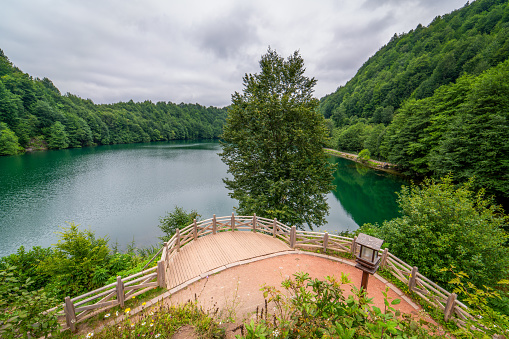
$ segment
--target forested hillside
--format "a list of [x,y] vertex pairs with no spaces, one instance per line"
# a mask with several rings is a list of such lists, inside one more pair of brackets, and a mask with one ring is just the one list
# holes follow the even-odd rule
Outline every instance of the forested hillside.
[[177,104],[163,102],[153,103],[149,101],[138,103],[131,101],[105,105],[99,105],[69,93],[62,95],[49,79],[33,78],[15,67],[0,49],[0,155],[16,154],[26,149],[50,148],[56,149],[104,144],[119,144],[179,139],[216,138],[222,133],[222,127],[226,118],[226,110],[213,107],[204,107],[197,104]]
[[437,18],[427,27],[419,26],[408,34],[396,35],[361,67],[355,77],[335,92],[321,99],[319,110],[333,121],[331,146],[340,150],[358,152],[368,148],[371,156],[397,164],[402,172],[413,175],[438,176],[452,172],[456,180],[463,181],[475,175],[476,188],[483,187],[506,203],[509,199],[509,134],[508,130],[509,110],[509,35],[509,2],[500,0],[478,0],[451,13]]

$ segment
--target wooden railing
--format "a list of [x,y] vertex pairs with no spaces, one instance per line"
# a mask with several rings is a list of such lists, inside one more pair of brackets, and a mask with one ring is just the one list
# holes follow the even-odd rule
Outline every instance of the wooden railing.
[[[247,231],[260,232],[279,239],[288,244],[291,248],[314,249],[357,255],[359,250],[356,245],[356,237],[352,238],[344,237],[323,232],[300,231],[294,226],[290,227],[274,219],[269,219],[256,216],[237,216],[233,215],[218,218],[214,215],[209,219],[194,222],[182,229],[178,230],[170,240],[164,243],[162,247],[147,264],[145,268],[161,254],[156,266],[125,278],[117,277],[117,282],[74,298],[66,297],[61,314],[65,315],[67,325],[73,332],[76,328],[76,323],[93,316],[92,310],[104,310],[119,305],[123,308],[125,299],[144,293],[155,287],[166,287],[166,280],[165,273],[172,259],[180,250],[184,246],[204,236],[229,231]],[[389,272],[397,279],[406,284],[410,291],[414,292],[424,300],[442,311],[446,321],[453,320],[458,326],[465,326],[465,320],[472,317],[468,312],[468,308],[462,303],[456,299],[456,294],[448,292],[419,273],[417,267],[412,267],[385,249],[381,255],[381,267]]]

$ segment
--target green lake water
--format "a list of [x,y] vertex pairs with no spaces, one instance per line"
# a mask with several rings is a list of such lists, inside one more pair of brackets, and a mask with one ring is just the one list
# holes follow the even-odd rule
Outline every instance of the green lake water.
[[[195,209],[206,219],[214,214],[218,216],[231,215],[236,201],[230,198],[221,179],[225,177],[227,168],[216,153],[220,152],[220,143],[213,141],[173,142],[104,146],[54,151],[37,152],[16,156],[0,157],[0,257],[13,253],[22,245],[27,249],[36,246],[48,247],[58,241],[59,226],[65,226],[67,222],[74,222],[84,228],[90,228],[99,236],[107,235],[113,244],[116,240],[122,249],[133,240],[138,247],[156,244],[161,233],[158,227],[159,218],[178,205],[188,210]],[[331,231],[352,230],[367,222],[376,223],[397,216],[396,193],[405,182],[399,177],[365,168],[353,162],[332,156],[330,160],[338,168],[334,176],[335,190],[328,195],[330,210],[328,224],[320,229]]]

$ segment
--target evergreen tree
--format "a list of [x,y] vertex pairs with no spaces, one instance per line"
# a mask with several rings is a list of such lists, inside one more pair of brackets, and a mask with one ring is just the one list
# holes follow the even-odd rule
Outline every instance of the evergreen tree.
[[246,74],[243,79],[244,89],[242,94],[236,93],[232,95],[232,103],[224,130],[222,159],[229,167],[228,172],[234,177],[224,179],[227,188],[231,191],[230,196],[239,201],[238,212],[242,214],[256,213],[262,217],[274,218],[291,225],[324,225],[328,207],[325,196],[332,188],[332,171],[322,147],[326,141],[328,133],[324,118],[317,111],[318,100],[312,97],[313,88],[317,80],[303,76],[305,71],[303,58],[296,52],[286,60],[269,48],[268,52],[262,56],[260,63],[261,70],[259,74]]

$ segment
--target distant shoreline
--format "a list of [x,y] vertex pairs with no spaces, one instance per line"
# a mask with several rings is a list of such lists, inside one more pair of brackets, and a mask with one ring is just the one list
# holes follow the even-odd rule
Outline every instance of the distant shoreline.
[[363,161],[359,160],[357,154],[349,153],[327,148],[323,148],[327,153],[336,156],[359,163],[370,168],[387,172],[399,175],[403,175],[397,169],[397,165],[390,163],[371,159],[367,161]]

